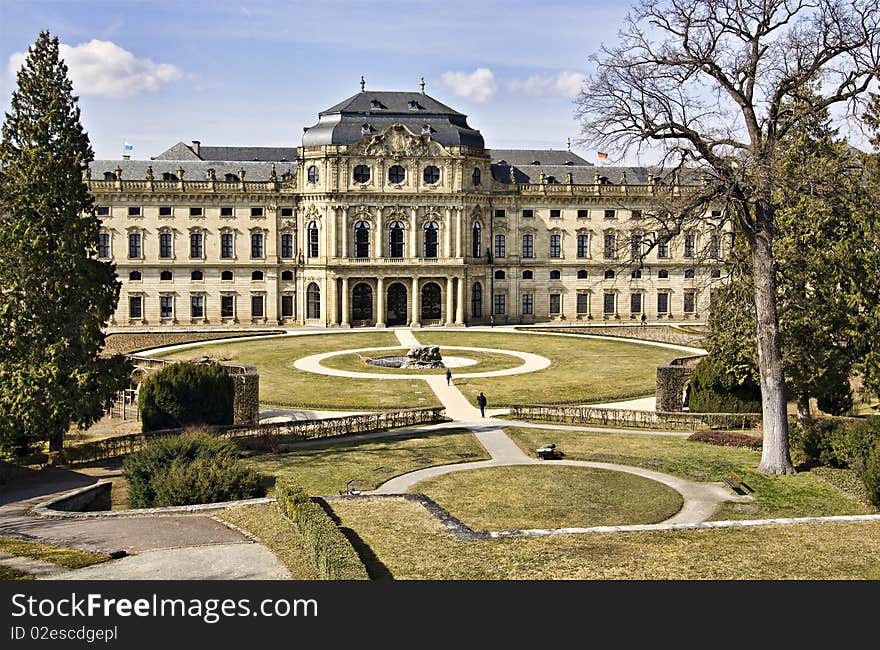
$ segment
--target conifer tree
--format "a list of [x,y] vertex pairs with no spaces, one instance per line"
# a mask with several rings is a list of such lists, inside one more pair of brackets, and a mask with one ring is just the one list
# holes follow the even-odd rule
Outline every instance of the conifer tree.
[[128,367],[124,359],[99,357],[104,341],[103,327],[114,311],[120,291],[113,264],[95,259],[100,223],[93,213],[93,202],[83,178],[94,155],[87,135],[81,127],[79,110],[65,63],[60,59],[58,39],[43,31],[28,52],[3,124],[0,146],[0,454],[19,455],[48,440],[51,452],[61,452],[65,433],[73,423],[86,427],[96,421],[127,381]]

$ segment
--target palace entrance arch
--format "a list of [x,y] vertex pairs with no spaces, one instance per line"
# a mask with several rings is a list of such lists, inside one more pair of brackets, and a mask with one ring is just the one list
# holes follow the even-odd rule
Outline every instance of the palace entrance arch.
[[407,314],[407,289],[401,282],[395,282],[390,285],[387,290],[386,313],[386,319],[385,321],[388,326],[408,325]]
[[352,292],[352,312],[351,317],[353,322],[368,322],[373,320],[373,291],[371,286],[364,281],[355,285]]
[[421,294],[421,322],[432,321],[440,321],[442,311],[441,304],[441,289],[439,285],[433,282],[428,282],[422,287]]

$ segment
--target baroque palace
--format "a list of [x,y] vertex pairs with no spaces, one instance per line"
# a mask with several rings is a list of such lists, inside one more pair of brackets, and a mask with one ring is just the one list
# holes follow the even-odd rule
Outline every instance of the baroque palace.
[[645,233],[641,210],[650,208],[661,181],[650,168],[595,166],[568,150],[489,150],[465,116],[422,92],[366,92],[362,81],[361,92],[318,114],[318,123],[304,130],[300,148],[216,147],[179,143],[150,160],[95,160],[88,181],[102,225],[97,256],[114,261],[123,285],[118,306],[109,326],[148,329],[291,326],[420,326],[552,322],[631,322],[702,319],[708,306],[712,282],[720,282],[724,240],[720,231],[686,232],[646,248],[656,233]]

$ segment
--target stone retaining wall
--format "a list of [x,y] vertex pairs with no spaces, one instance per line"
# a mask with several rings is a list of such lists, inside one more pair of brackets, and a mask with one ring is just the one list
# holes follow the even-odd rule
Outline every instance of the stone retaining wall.
[[684,395],[685,389],[693,376],[697,365],[703,356],[680,357],[658,365],[656,373],[656,386],[655,393],[657,410],[670,412],[683,410]]

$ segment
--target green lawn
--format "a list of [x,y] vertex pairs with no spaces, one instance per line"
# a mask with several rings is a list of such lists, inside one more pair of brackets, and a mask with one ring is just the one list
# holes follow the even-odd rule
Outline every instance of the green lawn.
[[205,355],[231,362],[256,366],[260,374],[260,403],[299,407],[352,410],[391,409],[405,407],[434,406],[439,404],[431,389],[421,380],[396,380],[391,384],[384,380],[339,378],[296,370],[292,364],[301,357],[337,350],[400,345],[397,338],[392,332],[367,332],[352,334],[335,334],[288,337],[201,346],[169,353],[162,357],[177,360],[197,359]]
[[496,467],[451,473],[426,480],[414,487],[413,491],[425,493],[474,530],[483,531],[658,523],[674,515],[683,505],[682,497],[674,490],[663,484],[635,475],[598,469],[560,466],[524,466],[518,467]]
[[[19,557],[24,557],[51,563],[70,569],[77,569],[106,561],[111,558],[108,554],[84,551],[13,538],[5,537],[0,537],[0,552]],[[0,579],[8,580],[15,579],[27,579],[31,577],[26,573],[7,567],[0,567]]]
[[287,476],[311,495],[337,494],[350,481],[355,481],[353,487],[362,490],[374,489],[393,477],[429,466],[489,459],[484,449],[470,432],[458,429],[450,429],[430,433],[405,436],[392,436],[358,442],[340,443],[325,447],[303,449],[277,454],[258,452],[246,457],[245,462],[261,473],[272,477]]
[[731,529],[561,535],[461,542],[419,504],[400,499],[335,501],[330,504],[344,526],[352,529],[368,546],[385,570],[398,580],[542,579],[713,580],[752,579],[880,579],[880,522],[860,522],[758,527]]
[[528,454],[538,446],[548,442],[556,443],[568,459],[608,462],[639,466],[697,481],[718,481],[733,470],[754,490],[752,503],[724,503],[714,515],[715,520],[862,514],[873,512],[871,508],[810,471],[786,476],[765,476],[755,472],[760,460],[760,452],[739,448],[717,446],[672,436],[596,433],[575,431],[508,428],[507,433]]
[[[365,359],[383,356],[398,356],[405,355],[408,351],[407,347],[398,349],[371,353],[352,353],[332,357],[322,362],[324,366],[335,369],[359,372],[367,372],[392,375],[411,374],[442,375],[446,373],[446,368],[426,369],[402,369],[368,365]],[[455,356],[467,358],[477,361],[477,364],[466,366],[459,369],[452,368],[453,374],[483,372],[514,368],[522,365],[523,361],[516,357],[504,354],[463,350],[445,350],[441,348],[441,356]]]

